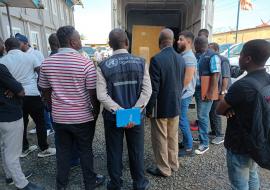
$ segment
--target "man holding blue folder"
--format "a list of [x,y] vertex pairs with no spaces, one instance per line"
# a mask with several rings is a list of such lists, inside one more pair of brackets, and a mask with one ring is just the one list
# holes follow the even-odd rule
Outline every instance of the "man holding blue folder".
[[147,65],[146,64],[144,59],[129,54],[127,50],[129,45],[128,39],[126,33],[120,29],[113,29],[109,35],[109,43],[114,52],[113,53],[112,57],[100,63],[97,69],[97,96],[104,108],[103,113],[105,132],[107,159],[107,166],[110,180],[107,186],[107,190],[120,190],[123,182],[121,178],[123,165],[122,163],[123,145],[123,139],[125,134],[127,143],[130,166],[130,170],[133,181],[133,190],[144,190],[149,188],[149,183],[144,174],[144,127],[141,123],[142,115],[141,113],[149,101],[152,91],[151,83]]

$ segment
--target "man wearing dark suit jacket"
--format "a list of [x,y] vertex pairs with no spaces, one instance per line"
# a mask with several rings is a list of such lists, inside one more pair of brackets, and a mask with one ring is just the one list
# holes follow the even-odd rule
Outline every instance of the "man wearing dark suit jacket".
[[169,29],[165,29],[161,31],[159,39],[159,44],[161,51],[151,59],[150,70],[149,68],[152,86],[152,95],[147,107],[147,114],[151,119],[151,128],[152,144],[156,165],[155,167],[151,167],[146,170],[152,175],[166,177],[171,175],[173,171],[177,171],[179,167],[178,156],[178,129],[180,109],[181,94],[183,87],[183,83],[185,64],[183,59],[179,53],[178,55],[173,48],[174,36],[173,32]]

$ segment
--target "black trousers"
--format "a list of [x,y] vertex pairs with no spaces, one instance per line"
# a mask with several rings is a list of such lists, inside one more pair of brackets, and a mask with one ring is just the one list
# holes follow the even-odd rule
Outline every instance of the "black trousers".
[[57,155],[56,153],[57,161],[57,175],[56,177],[57,189],[63,189],[67,187],[68,183],[68,179],[70,167],[70,161],[72,157],[73,151],[73,146],[76,142],[79,154],[81,166],[83,174],[84,182],[86,190],[90,190],[94,189],[94,187],[96,180],[96,174],[93,170],[93,159],[92,144],[94,136],[95,130],[95,120],[90,122],[81,124],[62,124],[54,123],[55,134],[57,139],[56,147]]
[[23,112],[24,126],[23,145],[23,151],[28,149],[29,147],[29,143],[27,139],[27,128],[29,121],[29,115],[30,115],[36,125],[36,129],[38,142],[39,147],[42,151],[47,149],[48,148],[47,137],[47,131],[45,125],[44,112],[44,108],[43,103],[40,96],[25,96],[23,100]]
[[217,106],[219,102],[220,101],[217,100],[213,101],[213,102],[209,116],[210,117],[210,121],[211,131],[218,137],[222,137],[225,135],[222,132],[222,119],[220,115],[217,115],[216,110]]
[[133,188],[137,190],[143,190],[149,182],[145,177],[144,172],[144,129],[143,125],[141,126],[136,126],[130,129],[118,128],[116,127],[116,123],[109,120],[104,119],[105,133],[106,146],[107,156],[107,166],[109,175],[111,180],[107,185],[108,190],[120,190],[122,185],[122,172],[123,166],[122,162],[123,146],[123,139],[125,133],[127,143],[129,159],[130,171],[133,181]]

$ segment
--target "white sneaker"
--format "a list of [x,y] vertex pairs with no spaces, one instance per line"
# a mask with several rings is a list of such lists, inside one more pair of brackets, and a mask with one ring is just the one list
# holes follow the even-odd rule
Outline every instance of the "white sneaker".
[[218,145],[224,142],[224,138],[222,137],[218,137],[214,138],[211,142],[213,144]]
[[51,136],[49,135],[54,134],[54,130],[50,129],[48,129],[47,132],[47,136]]
[[195,154],[200,155],[201,155],[208,151],[209,149],[210,148],[203,145],[199,145],[198,149],[195,150]]
[[23,158],[27,156],[32,152],[36,150],[38,147],[35,145],[31,145],[33,146],[30,146],[27,150],[23,151],[20,157],[21,158]]
[[36,134],[36,128],[34,128],[30,130],[27,132],[31,134]]
[[56,149],[54,148],[49,148],[45,150],[38,153],[38,157],[42,158],[55,155],[56,153]]

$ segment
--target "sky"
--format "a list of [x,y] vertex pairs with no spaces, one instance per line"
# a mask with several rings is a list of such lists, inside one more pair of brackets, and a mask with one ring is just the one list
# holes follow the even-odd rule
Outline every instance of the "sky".
[[[214,24],[214,32],[221,32],[236,28],[237,17],[238,1],[236,0],[215,0]],[[253,5],[253,9],[248,11],[245,11],[241,10],[240,12],[239,27],[240,29],[249,28],[255,27],[261,24],[262,24],[261,19],[265,22],[269,22],[270,25],[270,0],[252,0]]]
[[83,0],[84,8],[80,6],[76,6],[75,9],[74,15],[75,19],[75,26],[78,31],[82,34],[89,40],[92,42],[97,43],[106,43],[108,38],[108,35],[111,29],[111,0]]
[[[83,0],[84,8],[80,6],[75,6],[75,25],[77,30],[87,38],[90,42],[95,43],[106,43],[108,38],[108,34],[111,29],[111,0]],[[237,28],[236,27],[237,9],[238,4],[238,0],[215,0],[214,27],[214,32],[222,32]],[[253,9],[249,11],[240,11],[240,22],[239,27],[240,29],[249,28],[255,27],[261,24],[261,19],[265,22],[270,22],[270,0],[252,0],[253,5]]]

